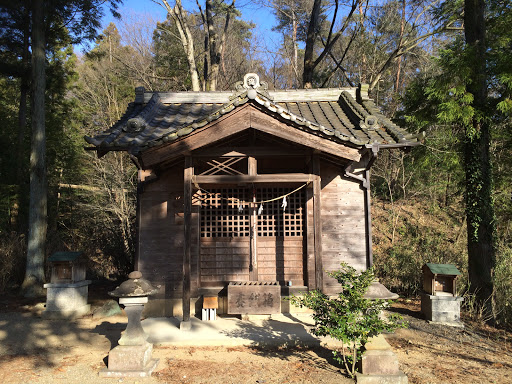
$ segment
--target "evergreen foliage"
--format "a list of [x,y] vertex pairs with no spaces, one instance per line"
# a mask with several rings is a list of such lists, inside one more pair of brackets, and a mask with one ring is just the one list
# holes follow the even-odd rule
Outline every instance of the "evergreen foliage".
[[404,327],[405,323],[401,323],[401,316],[394,314],[383,316],[382,312],[390,302],[386,300],[376,299],[372,300],[364,297],[369,287],[375,279],[374,273],[372,268],[358,273],[354,268],[343,262],[339,270],[327,274],[336,279],[340,285],[340,292],[336,297],[332,298],[317,290],[308,292],[301,296],[291,296],[291,302],[295,305],[313,310],[313,318],[315,322],[314,334],[318,336],[329,336],[342,342],[343,346],[341,352],[333,351],[334,358],[339,364],[343,364],[350,376],[354,377],[357,363],[360,359],[360,348],[371,338],[385,332],[391,332],[400,327]]
[[[470,2],[465,3],[466,35],[456,34],[451,42],[443,49],[435,60],[435,71],[424,74],[411,85],[405,98],[408,122],[418,129],[451,129],[455,144],[464,174],[465,207],[468,231],[469,282],[471,290],[479,297],[480,302],[488,303],[490,312],[496,292],[493,282],[496,259],[497,240],[505,235],[496,233],[496,224],[501,222],[494,214],[494,201],[496,194],[493,181],[503,176],[503,171],[497,173],[490,163],[498,156],[502,157],[509,149],[501,146],[500,152],[494,144],[501,142],[494,139],[495,135],[509,137],[510,115],[508,108],[511,88],[508,80],[512,71],[508,55],[503,53],[510,45],[511,31],[503,27],[510,17],[510,5],[502,1],[490,1],[485,3],[485,16],[478,26],[470,14],[481,12]],[[472,37],[475,28],[484,28],[485,36]],[[480,47],[483,41],[486,47]],[[511,206],[508,201],[504,206]],[[451,17],[449,13],[443,16]]]

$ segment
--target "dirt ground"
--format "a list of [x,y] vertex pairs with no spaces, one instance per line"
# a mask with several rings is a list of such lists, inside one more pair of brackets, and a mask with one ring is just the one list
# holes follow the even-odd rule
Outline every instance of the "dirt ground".
[[423,319],[420,313],[420,300],[403,300],[393,305],[394,311],[401,313],[409,323],[409,328],[397,330],[395,334],[386,337],[399,357],[400,369],[409,377],[409,383],[416,384],[441,384],[462,383],[466,384],[495,383],[512,383],[512,333],[501,330],[471,321],[463,315],[463,321],[465,325],[463,329],[430,324]]
[[[94,320],[91,315],[74,321],[43,320],[39,317],[44,304],[9,296],[0,299],[0,383],[104,383],[109,382],[142,383],[327,383],[347,384],[353,381],[345,376],[335,364],[330,351],[324,348],[306,349],[264,349],[256,347],[155,347],[153,357],[160,359],[159,367],[150,379],[120,379],[98,378],[98,372],[105,367],[108,351],[116,344],[121,332],[126,327],[126,317],[120,316]],[[466,322],[466,327],[461,329],[429,324],[419,315],[419,301],[409,300],[395,304],[393,310],[401,313],[409,323],[409,327],[386,337],[399,357],[400,369],[408,375],[410,383],[432,384],[443,383],[512,383],[512,334],[489,327]]]

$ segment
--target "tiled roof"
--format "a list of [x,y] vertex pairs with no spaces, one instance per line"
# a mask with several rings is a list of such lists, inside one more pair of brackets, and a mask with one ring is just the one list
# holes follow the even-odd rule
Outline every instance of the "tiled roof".
[[164,143],[174,141],[248,103],[253,103],[269,114],[298,128],[329,140],[345,143],[351,146],[359,147],[370,144],[398,144],[406,146],[418,144],[418,139],[393,123],[382,114],[373,102],[360,92],[356,98],[356,88],[305,90],[271,91],[239,87],[238,92],[201,92],[145,93],[139,89],[135,102],[130,103],[123,117],[108,130],[93,137],[85,137],[86,142],[105,152],[112,150],[126,150],[134,154]]

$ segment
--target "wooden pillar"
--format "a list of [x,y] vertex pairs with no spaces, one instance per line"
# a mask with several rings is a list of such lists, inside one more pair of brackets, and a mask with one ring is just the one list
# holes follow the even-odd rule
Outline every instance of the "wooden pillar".
[[[250,221],[250,262],[249,279],[252,281],[258,281],[257,251],[257,211],[258,207],[253,203],[250,210],[251,214],[249,219]],[[248,175],[253,176],[257,175],[257,160],[253,157],[248,157]],[[254,203],[256,201],[255,190],[254,186],[251,190],[251,199]]]
[[365,172],[365,204],[366,218],[365,216],[367,239],[366,243],[367,245],[367,268],[371,268],[373,266],[372,233],[371,208],[371,203],[370,180],[370,171],[367,169]]
[[143,177],[142,172],[139,168],[137,175],[137,184],[136,207],[136,221],[135,244],[135,250],[134,271],[140,271],[140,248],[141,240],[140,242],[141,230],[141,216],[142,208],[141,210],[143,187]]
[[312,162],[314,176],[313,185],[313,199],[314,243],[315,265],[315,270],[316,290],[323,290],[323,282],[322,249],[322,238],[321,215],[321,188],[320,165],[320,160],[318,156],[313,156],[313,164]]
[[190,328],[190,319],[191,279],[190,272],[191,250],[191,245],[192,241],[191,236],[191,229],[192,223],[191,219],[192,209],[192,184],[193,168],[191,156],[185,156],[184,177],[184,238],[183,271],[183,300],[182,304],[183,314],[183,321],[180,325],[180,328],[185,330]]

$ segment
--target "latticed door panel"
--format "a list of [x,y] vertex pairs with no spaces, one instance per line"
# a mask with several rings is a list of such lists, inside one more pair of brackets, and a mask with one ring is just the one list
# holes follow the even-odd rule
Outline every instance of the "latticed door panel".
[[[295,285],[304,285],[303,268],[303,229],[305,198],[304,190],[297,191],[286,197],[286,207],[283,207],[283,197],[294,190],[291,188],[271,187],[254,189],[235,188],[213,189],[201,193],[201,283],[207,283],[249,280],[251,232],[250,215],[257,211],[255,228],[256,242],[256,255],[252,261],[257,267],[259,281],[276,281],[286,282],[291,281]],[[254,198],[259,205],[251,204]]]
[[241,188],[226,188],[224,189],[212,189],[207,192],[202,192],[201,201],[201,237],[200,260],[200,275],[201,283],[205,285],[235,281],[249,281],[250,245],[250,230],[249,207],[239,210],[239,202],[245,200],[246,190]]
[[277,197],[285,196],[294,190],[290,188],[273,187],[275,188],[260,188],[257,192],[257,201],[273,200],[265,203],[258,218],[257,235],[258,280],[263,281],[270,280],[285,283],[291,281],[294,286],[304,286],[304,279],[303,260],[304,256],[303,235],[303,230],[305,198],[304,190],[300,190],[291,194],[286,197],[286,205],[281,198],[274,200]]
[[227,189],[214,189],[202,194],[201,215],[201,237],[250,237],[249,206],[244,206],[240,209],[240,203],[246,200],[246,190],[241,188],[229,188]]
[[292,191],[292,188],[261,188],[256,191],[256,201],[268,201],[262,204],[261,212],[258,217],[257,235],[264,237],[272,236],[281,237],[303,237],[303,216],[304,196],[303,189],[286,196],[286,204],[283,204],[283,198],[276,199],[276,197],[284,196]]

